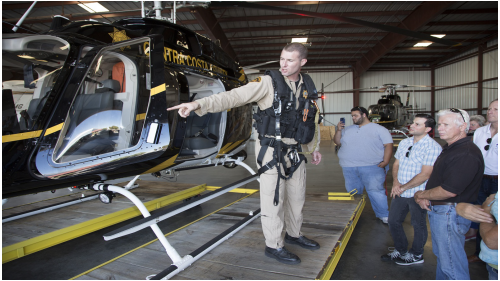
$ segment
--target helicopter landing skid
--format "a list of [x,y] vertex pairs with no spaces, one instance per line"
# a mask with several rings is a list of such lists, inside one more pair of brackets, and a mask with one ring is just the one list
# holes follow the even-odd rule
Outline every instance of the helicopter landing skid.
[[198,197],[192,200],[164,210],[157,210],[152,216],[144,205],[134,194],[122,187],[101,183],[89,184],[86,188],[97,191],[110,192],[116,192],[128,198],[140,211],[144,218],[118,229],[104,235],[106,241],[134,233],[145,228],[150,227],[164,247],[173,264],[162,273],[149,277],[152,278],[169,278],[189,266],[195,261],[200,258],[206,253],[230,237],[236,232],[252,221],[260,215],[260,210],[253,212],[241,222],[237,224],[192,253],[183,257],[181,257],[175,249],[170,244],[157,224],[161,221],[194,207],[230,191],[253,181],[259,178],[259,174],[257,174],[249,167],[240,161],[243,159],[232,159],[237,163],[251,172],[253,175]]

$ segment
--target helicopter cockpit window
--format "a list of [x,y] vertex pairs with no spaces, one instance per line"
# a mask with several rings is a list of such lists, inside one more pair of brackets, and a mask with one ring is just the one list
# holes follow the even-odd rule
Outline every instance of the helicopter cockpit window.
[[150,87],[148,81],[150,76],[149,57],[145,49],[149,45],[144,42],[127,45],[122,44],[103,49],[95,58],[82,82],[66,119],[53,155],[53,160],[57,163],[61,163],[78,160],[126,149],[137,144],[142,128],[143,121],[141,117],[145,112],[144,103],[148,104]]
[[69,43],[60,38],[44,35],[36,35],[19,38],[2,38],[2,82],[3,90],[11,90],[15,106],[17,121],[16,128],[12,130],[15,133],[31,130],[33,125],[36,121],[57,79],[69,52]]

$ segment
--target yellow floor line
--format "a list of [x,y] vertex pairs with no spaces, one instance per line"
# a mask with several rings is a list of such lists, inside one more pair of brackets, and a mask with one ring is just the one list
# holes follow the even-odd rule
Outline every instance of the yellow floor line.
[[330,280],[331,276],[333,273],[345,249],[353,231],[360,217],[366,203],[366,196],[367,195],[363,194],[362,198],[358,204],[346,227],[344,228],[343,233],[340,238],[330,256],[328,259],[329,260],[316,279],[323,280]]
[[[142,215],[138,208],[134,206],[81,223],[58,230],[36,237],[11,245],[2,248],[2,264],[50,247],[70,240],[129,219]],[[206,190],[206,184],[196,186],[173,194],[149,201],[144,204],[150,212],[165,206],[194,196]]]
[[[110,260],[93,268],[86,271],[76,276],[69,279],[70,280],[74,280],[95,270],[106,265],[119,259],[135,251],[145,247],[159,240],[155,239],[138,247],[129,251]],[[198,219],[181,227],[166,234],[163,236],[167,236],[191,225],[222,210],[227,207],[232,205],[252,195],[257,192],[259,191],[257,190],[250,190],[250,193],[247,195],[221,208]],[[238,188],[237,188],[233,191],[237,192]],[[214,188],[218,188],[216,187],[211,187]]]

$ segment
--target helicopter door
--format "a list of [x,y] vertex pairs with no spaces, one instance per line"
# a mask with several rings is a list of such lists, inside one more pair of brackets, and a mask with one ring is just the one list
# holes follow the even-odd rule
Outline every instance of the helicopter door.
[[[142,146],[143,142],[142,138],[145,119],[150,104],[152,79],[151,70],[150,55],[161,56],[159,52],[153,52],[149,50],[150,40],[158,40],[151,38],[139,38],[93,50],[82,58],[80,65],[89,65],[88,69],[83,67],[80,74],[76,73],[73,80],[82,82],[72,84],[77,86],[72,90],[68,90],[64,94],[72,97],[72,101],[68,106],[67,114],[58,137],[51,147],[42,148],[37,155],[36,160],[37,168],[42,175],[54,178],[73,174],[90,173],[91,168],[114,163],[126,153],[131,155],[134,153],[142,155],[156,149],[155,145]],[[161,135],[163,140],[168,131],[164,129],[165,133]]]
[[[226,111],[217,113],[209,113],[203,116],[199,116],[193,111],[187,119],[183,144],[177,160],[193,160],[206,157],[212,155],[215,157],[220,149],[224,135],[224,130],[226,122],[227,115]],[[190,101],[194,101],[217,93],[225,91],[224,86],[220,80],[211,79],[197,74],[188,74],[187,77],[189,88]]]

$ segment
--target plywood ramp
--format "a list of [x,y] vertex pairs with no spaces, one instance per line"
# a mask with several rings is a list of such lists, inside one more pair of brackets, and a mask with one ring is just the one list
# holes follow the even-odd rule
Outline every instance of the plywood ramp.
[[[118,193],[111,204],[104,204],[97,199],[65,207],[61,209],[38,214],[2,224],[2,259],[3,263],[28,255],[81,236],[137,216],[142,216],[140,212],[131,201]],[[140,188],[131,190],[142,202],[146,204],[146,208],[151,211],[196,195],[204,192],[207,188],[205,184],[194,187],[190,184],[170,184],[167,189],[164,183],[158,182],[143,181]],[[83,194],[87,196],[97,194],[89,190],[68,195],[11,208],[2,211],[3,217],[33,210],[39,208],[69,201],[79,197]]]
[[[298,255],[302,261],[299,265],[285,265],[265,256],[264,251],[265,245],[260,218],[254,221],[180,273],[171,279],[241,279],[256,279],[260,280],[269,279],[306,279],[329,278],[333,271],[329,272],[329,276],[324,275],[336,255],[341,252],[339,240],[346,236],[349,227],[352,223],[356,213],[361,213],[360,204],[365,200],[360,196],[350,201],[328,201],[328,195],[311,194],[307,196],[304,208],[304,220],[302,231],[305,236],[320,242],[321,248],[317,250],[310,250],[302,248],[297,245],[286,245],[287,249]],[[167,235],[167,239],[182,257],[198,248],[248,215],[250,211],[255,211],[260,207],[258,193],[242,200],[181,229]],[[140,279],[144,280],[147,276],[159,273],[168,267],[172,262],[159,242],[153,241],[74,278],[82,280],[91,279]]]

